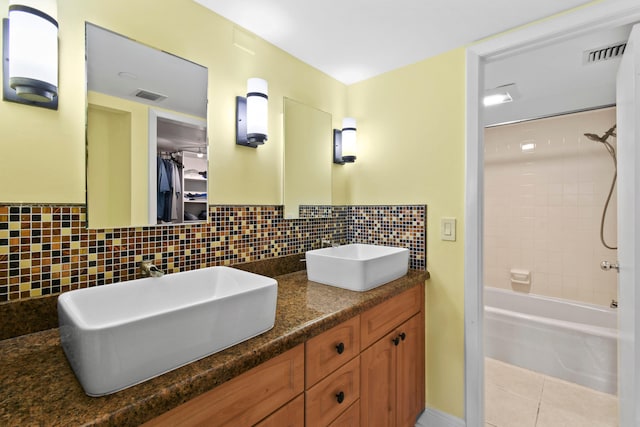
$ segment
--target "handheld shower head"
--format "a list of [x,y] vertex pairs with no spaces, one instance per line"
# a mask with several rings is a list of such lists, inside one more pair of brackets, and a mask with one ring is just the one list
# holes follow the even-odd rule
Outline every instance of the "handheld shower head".
[[610,136],[616,137],[618,135],[615,133],[617,125],[615,123],[610,129],[606,131],[602,138],[605,140]]
[[608,206],[612,196],[617,177],[617,157],[615,148],[606,140],[611,136],[615,137],[617,136],[615,132],[617,125],[615,124],[601,136],[591,133],[585,133],[584,136],[593,141],[602,143],[609,153],[614,163],[614,174],[609,193],[605,203],[601,219],[600,230],[600,238],[603,245],[608,249],[617,249],[617,246],[611,246],[606,243],[604,236],[604,224]]
[[591,140],[602,143],[606,143],[608,138],[611,136],[615,137],[617,136],[615,132],[617,125],[615,124],[601,136],[596,135],[598,134],[589,133],[585,133],[584,136],[585,136]]
[[585,136],[589,139],[594,141],[603,143],[604,142],[601,138],[601,137],[595,134],[591,133],[585,133],[584,136]]

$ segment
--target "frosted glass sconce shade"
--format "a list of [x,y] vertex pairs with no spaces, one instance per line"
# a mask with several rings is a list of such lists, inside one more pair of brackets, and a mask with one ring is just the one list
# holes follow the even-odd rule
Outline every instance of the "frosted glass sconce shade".
[[353,118],[344,118],[342,124],[342,157],[343,161],[350,163],[354,162],[356,158],[356,120]]
[[236,97],[236,144],[255,148],[259,145],[264,144],[268,137],[268,84],[265,80],[258,78],[249,78],[247,84],[247,97]]
[[9,18],[3,21],[3,51],[5,60],[3,64],[4,86],[4,99],[6,100],[57,109],[58,87],[58,25],[55,19],[43,12],[28,6],[18,5],[9,5]]
[[342,129],[340,130],[334,129],[334,163],[341,164],[355,162],[357,149],[356,145],[356,120],[353,118],[344,118],[342,122]]
[[249,78],[247,86],[247,137],[250,142],[263,143],[267,140],[268,104],[268,85],[265,80],[257,78]]

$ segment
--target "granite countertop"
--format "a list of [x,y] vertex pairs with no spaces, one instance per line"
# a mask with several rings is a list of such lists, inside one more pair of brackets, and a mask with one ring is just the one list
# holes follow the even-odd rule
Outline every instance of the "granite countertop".
[[430,275],[424,271],[411,271],[404,277],[367,292],[353,292],[308,281],[305,270],[275,277],[278,282],[278,297],[275,326],[270,331],[220,352],[140,384],[108,396],[94,398],[86,396],[69,365],[61,347],[58,330],[51,329],[0,341],[0,425],[111,425],[124,426],[141,424],[290,349],[316,335],[412,287],[423,283]]

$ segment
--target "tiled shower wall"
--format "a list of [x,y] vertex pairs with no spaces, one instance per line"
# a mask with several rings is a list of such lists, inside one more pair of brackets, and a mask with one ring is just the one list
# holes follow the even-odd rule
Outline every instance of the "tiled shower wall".
[[0,302],[17,300],[55,294],[69,290],[133,279],[137,277],[140,260],[153,258],[160,269],[170,273],[218,265],[229,265],[300,253],[319,246],[321,239],[329,239],[342,244],[351,242],[384,244],[410,248],[410,268],[426,270],[426,205],[396,206],[335,206],[330,208],[330,217],[298,220],[284,220],[282,206],[211,206],[209,210],[210,222],[206,224],[91,230],[85,228],[86,211],[84,206],[40,206],[32,205],[0,206]]
[[[599,232],[601,215],[614,173],[614,164],[603,144],[586,139],[584,133],[604,134],[616,121],[615,107],[491,128],[485,130],[485,246],[484,251],[485,285],[608,306],[617,296],[616,274],[602,271],[598,266],[602,260],[616,261],[616,251],[605,249],[600,242]],[[605,236],[609,244],[616,244],[617,215],[615,190],[605,222]],[[531,271],[531,285],[512,284],[509,275],[511,268]],[[535,150],[522,151],[523,144],[535,144]],[[615,146],[615,137],[608,140]]]

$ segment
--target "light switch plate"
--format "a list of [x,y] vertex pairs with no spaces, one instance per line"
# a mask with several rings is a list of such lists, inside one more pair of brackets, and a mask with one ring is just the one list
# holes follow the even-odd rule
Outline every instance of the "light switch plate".
[[456,241],[456,218],[441,218],[441,240],[448,241]]

